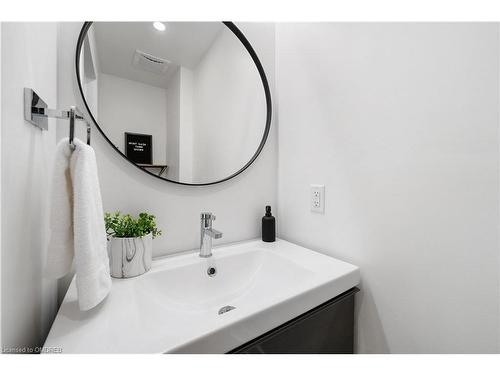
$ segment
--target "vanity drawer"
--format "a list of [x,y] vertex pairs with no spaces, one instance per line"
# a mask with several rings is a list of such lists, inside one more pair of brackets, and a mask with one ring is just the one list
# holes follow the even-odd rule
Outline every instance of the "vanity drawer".
[[353,288],[340,295],[272,330],[229,352],[237,354],[352,354],[354,338],[354,301],[355,295],[360,289]]

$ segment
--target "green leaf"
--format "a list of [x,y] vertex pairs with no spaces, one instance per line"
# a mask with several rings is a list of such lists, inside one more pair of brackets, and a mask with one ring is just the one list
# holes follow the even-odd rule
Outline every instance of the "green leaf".
[[137,218],[135,218],[128,214],[122,215],[118,210],[114,213],[105,213],[104,218],[107,235],[115,237],[141,237],[151,233],[153,238],[155,238],[163,233],[157,228],[155,216],[144,212],[139,214]]

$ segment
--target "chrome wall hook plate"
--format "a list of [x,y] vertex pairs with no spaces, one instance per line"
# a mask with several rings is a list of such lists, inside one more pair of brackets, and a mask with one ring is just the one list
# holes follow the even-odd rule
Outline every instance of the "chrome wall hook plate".
[[48,109],[48,105],[40,98],[36,92],[29,88],[24,88],[24,116],[25,120],[43,130],[48,130],[48,117],[46,114],[46,110]]

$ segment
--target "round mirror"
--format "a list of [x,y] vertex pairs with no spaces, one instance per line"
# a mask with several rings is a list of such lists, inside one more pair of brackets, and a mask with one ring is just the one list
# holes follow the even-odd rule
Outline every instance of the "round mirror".
[[150,175],[172,182],[189,185],[206,185],[225,181],[241,173],[257,158],[263,147],[269,132],[271,117],[271,101],[269,88],[263,68],[253,48],[238,28],[232,22],[88,22],[84,24],[78,41],[76,57],[76,70],[79,88],[86,107],[94,122],[109,143],[126,159]]

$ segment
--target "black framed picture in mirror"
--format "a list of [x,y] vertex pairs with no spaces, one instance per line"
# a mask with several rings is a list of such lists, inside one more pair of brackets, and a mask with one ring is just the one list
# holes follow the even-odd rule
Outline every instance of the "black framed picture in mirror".
[[[272,111],[270,90],[263,66],[251,44],[237,26],[231,22],[85,22],[78,40],[75,61],[78,86],[85,106],[94,123],[110,145],[127,160],[148,174],[167,181],[187,185],[209,185],[225,181],[239,175],[253,163],[262,151],[269,134]],[[159,23],[163,24],[162,28],[155,27]],[[127,139],[123,143],[123,133]]]
[[152,146],[153,148],[153,140],[152,135],[135,133],[125,132],[125,153],[128,159],[133,162],[137,164],[154,164],[153,159]]

